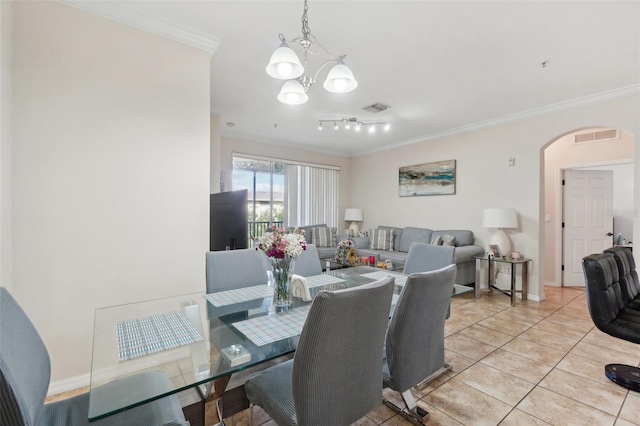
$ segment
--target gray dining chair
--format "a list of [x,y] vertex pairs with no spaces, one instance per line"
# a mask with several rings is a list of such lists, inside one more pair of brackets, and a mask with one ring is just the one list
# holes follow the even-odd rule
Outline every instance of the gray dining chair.
[[[49,385],[51,368],[49,355],[43,342],[34,326],[20,306],[4,287],[0,287],[0,424],[6,426],[30,425],[47,426],[76,426],[89,425],[88,419],[89,393],[48,404],[44,403]],[[185,419],[178,397],[172,395],[105,418],[90,424],[97,426],[144,425],[152,426],[167,425],[177,426],[190,424]],[[120,380],[115,380],[95,390],[115,399],[124,393],[130,392],[134,386],[138,392],[173,389],[171,382],[165,374],[159,371],[152,371]]]
[[410,245],[404,265],[403,273],[407,275],[418,272],[425,272],[442,268],[454,263],[454,258],[455,248],[452,246],[425,244],[415,242]]
[[428,417],[428,412],[417,406],[410,389],[446,366],[444,358],[444,326],[456,274],[456,265],[450,265],[443,268],[428,272],[411,274],[402,289],[387,331],[383,365],[383,385],[401,393],[406,406],[401,408],[384,398],[384,403],[412,422],[421,422]]
[[[271,267],[264,251],[252,249],[237,249],[239,250],[211,251],[206,253],[206,293],[213,293],[260,285],[266,285],[270,279],[268,275]],[[209,322],[212,343],[220,348],[237,342],[238,338],[237,334],[226,326],[222,325],[219,321],[232,322],[247,319],[248,314],[246,310],[242,310]],[[213,307],[207,304],[207,308],[210,317],[218,317],[213,312]],[[254,308],[260,307],[262,300],[250,301],[255,304]]]
[[[454,263],[455,248],[452,246],[427,244],[414,242],[410,246],[404,266],[403,273],[408,275],[414,273],[431,271],[445,267]],[[450,303],[448,303],[447,310],[446,319],[450,318]]]
[[388,314],[394,287],[393,278],[387,277],[381,280],[361,286],[337,291],[321,291],[315,297],[302,330],[293,360],[288,361],[249,376],[244,386],[250,403],[262,407],[278,425],[327,426],[349,425],[380,405],[382,390],[382,359],[380,355],[388,322]]
[[240,250],[217,251],[211,251],[206,253],[206,289],[207,293],[211,293],[264,284],[268,283],[268,272],[271,268],[265,253],[259,250],[251,249],[238,249]]
[[293,271],[294,274],[305,277],[322,274],[322,268],[316,246],[313,244],[307,244],[306,249],[299,256],[295,258],[295,265]]

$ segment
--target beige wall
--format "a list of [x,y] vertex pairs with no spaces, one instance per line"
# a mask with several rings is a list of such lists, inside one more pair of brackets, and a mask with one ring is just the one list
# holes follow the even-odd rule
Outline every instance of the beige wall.
[[210,194],[221,192],[220,183],[221,178],[220,174],[221,170],[220,158],[221,152],[220,119],[219,115],[211,114],[210,119]]
[[[543,148],[558,137],[581,128],[603,126],[624,130],[635,137],[636,153],[640,140],[639,115],[640,96],[634,95],[529,118],[514,122],[399,147],[353,158],[351,168],[351,204],[363,208],[366,218],[363,228],[368,229],[378,225],[419,226],[434,229],[472,229],[478,244],[486,247],[491,231],[482,227],[482,210],[491,207],[514,207],[518,212],[520,228],[507,231],[512,240],[514,248],[533,260],[530,276],[529,296],[535,298],[543,298],[544,247],[537,243],[544,239],[544,223],[540,219],[544,214],[544,201]],[[450,159],[457,161],[456,195],[442,196],[398,197],[398,167]],[[636,216],[634,231],[636,241],[640,230]],[[638,157],[635,158],[635,177],[638,181]],[[635,190],[635,204],[637,209],[639,199],[637,186]],[[508,166],[509,157],[515,158],[515,166]]]
[[220,165],[225,177],[225,187],[227,191],[232,189],[232,157],[233,153],[249,154],[274,158],[283,159],[327,165],[340,167],[339,178],[339,203],[338,232],[343,234],[350,224],[343,221],[345,208],[353,206],[349,204],[351,193],[351,158],[336,156],[314,152],[282,145],[276,145],[262,142],[258,143],[257,142],[226,138],[222,137],[222,141]]
[[0,1],[0,202],[0,285],[12,290],[12,252],[11,187],[12,128],[12,5],[12,1]]
[[208,248],[209,147],[209,53],[54,2],[18,2],[14,4],[13,39],[14,117],[13,150],[13,291],[41,334],[52,358],[52,381],[82,377],[90,370],[94,310],[99,307],[203,290],[204,286],[204,255]]
[[544,150],[545,176],[545,197],[544,204],[545,218],[548,214],[549,220],[545,222],[544,247],[545,270],[544,279],[547,284],[560,286],[560,272],[557,267],[556,261],[561,253],[561,244],[560,225],[562,221],[561,213],[561,190],[562,170],[580,166],[610,163],[634,159],[634,138],[628,133],[620,132],[620,140],[577,144],[573,143],[574,138],[572,133],[555,141]]

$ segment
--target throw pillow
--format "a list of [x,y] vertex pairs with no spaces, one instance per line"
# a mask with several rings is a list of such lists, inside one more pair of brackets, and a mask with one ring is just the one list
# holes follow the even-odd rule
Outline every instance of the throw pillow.
[[449,234],[445,234],[442,238],[442,244],[444,245],[451,246],[455,246],[455,236]]
[[430,243],[432,245],[442,245],[443,243],[442,237],[440,235],[436,235],[438,236],[433,237]]
[[313,244],[317,247],[331,247],[335,245],[337,230],[335,227],[314,227],[312,230],[312,240]]
[[372,229],[370,233],[371,248],[375,250],[386,250],[393,251],[394,235],[394,230],[390,229]]

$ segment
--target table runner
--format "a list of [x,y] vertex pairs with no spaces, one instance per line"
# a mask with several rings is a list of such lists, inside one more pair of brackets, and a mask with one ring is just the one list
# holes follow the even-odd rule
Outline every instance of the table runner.
[[295,336],[300,334],[310,308],[309,305],[272,315],[258,317],[233,323],[232,325],[252,342],[257,346],[261,346]]
[[182,311],[167,313],[133,320],[117,322],[118,352],[119,360],[124,361],[133,359],[158,352],[201,341],[204,339]]
[[316,275],[307,277],[308,288],[311,288],[319,286],[324,286],[328,285],[335,284],[345,283],[345,280],[331,275],[322,274],[320,275]]
[[219,307],[263,298],[273,296],[273,287],[266,285],[258,285],[256,286],[247,287],[213,293],[207,294],[204,297],[214,306]]

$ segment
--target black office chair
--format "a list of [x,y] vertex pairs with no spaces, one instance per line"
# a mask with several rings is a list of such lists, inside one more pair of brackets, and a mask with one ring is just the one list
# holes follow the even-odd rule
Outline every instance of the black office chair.
[[[610,254],[604,253],[600,254],[592,254],[583,258],[582,263],[585,276],[586,291],[588,308],[592,319],[597,328],[607,334],[621,339],[640,344],[640,311],[629,307],[623,299],[621,285],[619,281],[619,271],[614,257]],[[640,391],[640,368],[621,364],[607,364],[605,368],[605,374],[612,381],[620,385],[635,391]]]
[[627,308],[640,310],[640,281],[636,269],[635,262],[631,248],[618,246],[604,250],[604,252],[613,256],[618,268],[619,275],[619,279],[621,287],[622,298]]

